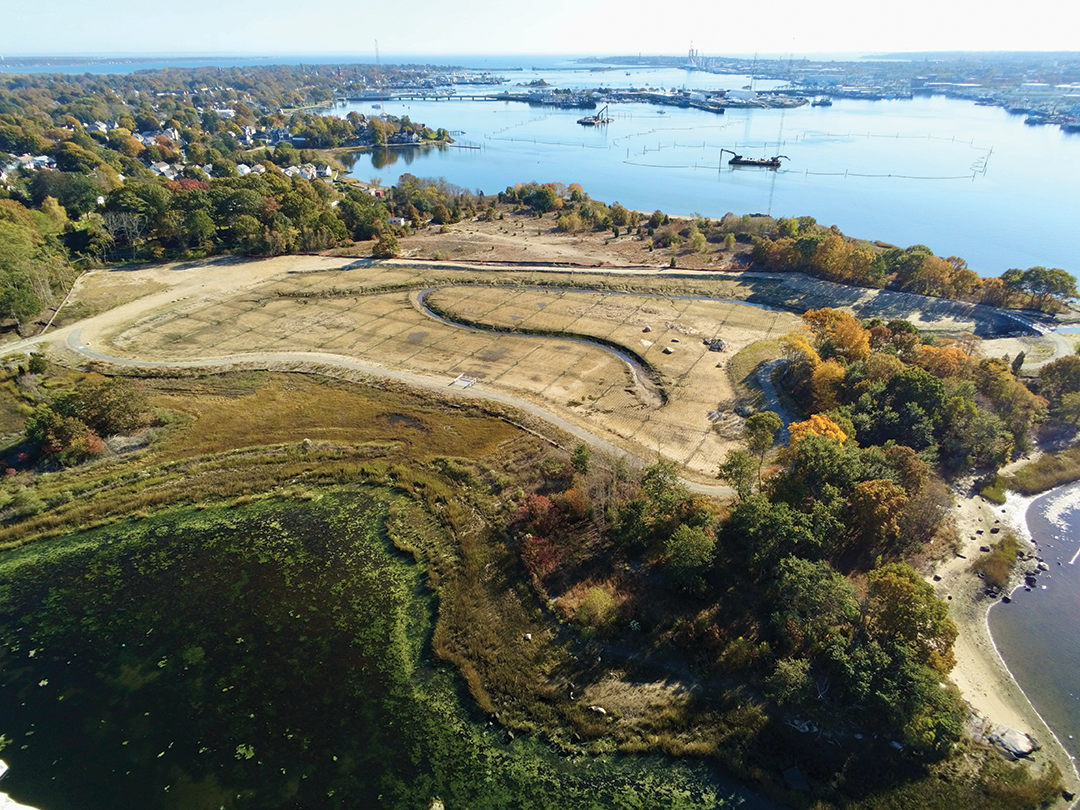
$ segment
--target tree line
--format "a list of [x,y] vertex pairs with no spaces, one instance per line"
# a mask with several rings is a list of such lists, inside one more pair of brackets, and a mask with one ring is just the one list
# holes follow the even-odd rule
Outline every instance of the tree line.
[[939,258],[924,244],[903,248],[877,245],[845,237],[837,229],[820,227],[811,216],[775,220],[775,233],[753,236],[752,260],[763,269],[782,272],[802,272],[832,281],[877,289],[887,288],[924,295],[1005,307],[1025,307],[1052,313],[1060,310],[1065,301],[1078,296],[1075,277],[1062,269],[1040,267],[1008,270],[998,278],[980,278],[961,257]]

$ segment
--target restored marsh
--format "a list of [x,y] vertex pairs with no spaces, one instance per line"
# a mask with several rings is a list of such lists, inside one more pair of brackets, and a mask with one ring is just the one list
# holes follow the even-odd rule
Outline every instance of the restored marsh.
[[7,787],[21,798],[53,809],[106,807],[419,807],[441,797],[448,806],[492,807],[587,806],[605,795],[613,806],[713,807],[727,792],[700,770],[646,760],[563,763],[530,739],[505,746],[502,729],[481,726],[461,701],[453,672],[434,663],[427,649],[434,606],[420,567],[392,547],[382,529],[399,498],[384,489],[351,489],[316,494],[312,500],[270,500],[244,506],[164,511],[154,517],[30,547],[5,557],[0,612],[2,698],[13,776]]

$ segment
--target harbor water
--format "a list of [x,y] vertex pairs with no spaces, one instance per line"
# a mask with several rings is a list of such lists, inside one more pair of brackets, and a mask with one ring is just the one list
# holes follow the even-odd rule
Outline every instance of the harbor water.
[[1027,523],[1039,555],[1049,567],[1049,571],[1040,575],[1033,588],[1021,587],[1014,592],[1010,603],[999,603],[990,610],[989,619],[991,634],[1002,657],[1028,698],[1074,759],[1080,756],[1080,482],[1050,492],[1032,502],[1027,512]]
[[[382,150],[357,156],[352,175],[394,184],[402,173],[438,177],[465,188],[492,194],[521,181],[580,183],[592,197],[641,210],[719,217],[728,212],[813,217],[852,236],[903,246],[925,244],[940,256],[961,256],[981,276],[998,275],[1011,267],[1049,266],[1079,273],[1073,248],[1080,170],[1080,135],[1069,135],[1056,126],[1025,126],[1023,116],[944,97],[918,97],[908,100],[835,100],[834,106],[785,109],[729,109],[722,115],[697,109],[636,103],[612,105],[610,125],[580,127],[581,110],[534,107],[521,102],[465,101],[388,101],[377,110],[369,100],[336,107],[334,113],[393,114],[451,131],[458,145]],[[582,65],[569,56],[399,56],[384,54],[383,63],[455,65],[504,77],[499,85],[457,85],[458,95],[526,92],[542,80],[550,88],[625,90],[631,88],[714,91],[750,88],[759,93],[787,85],[783,78],[765,79],[668,67]],[[353,54],[267,56],[139,57],[108,63],[0,67],[3,72],[121,73],[166,67],[374,63],[373,51]],[[719,153],[723,147],[751,157],[787,155],[780,170],[729,167]]]
[[[909,100],[836,100],[833,106],[786,109],[729,109],[722,115],[698,109],[639,103],[611,105],[611,124],[587,128],[576,123],[582,110],[535,107],[521,102],[388,100],[384,112],[455,132],[456,146],[383,149],[357,155],[351,174],[364,181],[378,176],[385,185],[395,184],[402,173],[444,178],[452,184],[492,194],[522,181],[580,183],[592,197],[636,209],[717,218],[728,212],[815,217],[819,223],[838,226],[847,235],[903,246],[924,244],[941,256],[961,256],[980,276],[998,275],[1011,267],[1051,266],[1077,272],[1073,236],[1077,207],[1075,190],[1080,184],[1080,136],[1066,134],[1057,127],[1025,126],[1023,119],[1002,109],[941,97],[919,97]],[[728,166],[722,147],[751,157],[788,156],[779,170]],[[381,113],[371,102],[352,102],[335,112]],[[556,86],[572,86],[565,74],[552,72],[545,80]],[[690,86],[700,86],[696,73],[684,81]],[[732,77],[729,86],[749,77]]]

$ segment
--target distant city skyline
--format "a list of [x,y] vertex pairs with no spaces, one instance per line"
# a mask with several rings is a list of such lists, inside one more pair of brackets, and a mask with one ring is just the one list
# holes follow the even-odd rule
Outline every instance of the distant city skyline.
[[43,8],[21,0],[5,14],[6,43],[0,46],[0,56],[229,55],[355,54],[356,61],[374,61],[374,40],[388,57],[456,55],[535,54],[653,55],[686,53],[691,44],[705,56],[753,54],[791,56],[941,51],[1080,51],[1073,6],[1065,0],[1036,0],[1008,13],[955,0],[913,0],[897,6],[869,6],[861,0],[823,0],[815,4],[785,0],[733,12],[728,4],[681,5],[677,10],[638,0],[597,3],[554,0],[539,6],[515,6],[483,0],[460,0],[456,4],[419,0],[403,6],[328,0],[305,9],[284,0],[267,0],[255,6],[227,0],[188,0],[179,11],[154,11],[143,2],[115,0],[107,4],[54,0]]

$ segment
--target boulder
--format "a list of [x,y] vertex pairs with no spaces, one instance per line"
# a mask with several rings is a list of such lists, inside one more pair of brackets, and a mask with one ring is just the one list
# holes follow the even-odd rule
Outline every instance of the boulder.
[[996,726],[988,736],[987,741],[995,747],[1009,760],[1014,760],[1028,756],[1040,747],[1037,742],[1026,733],[1003,726]]

